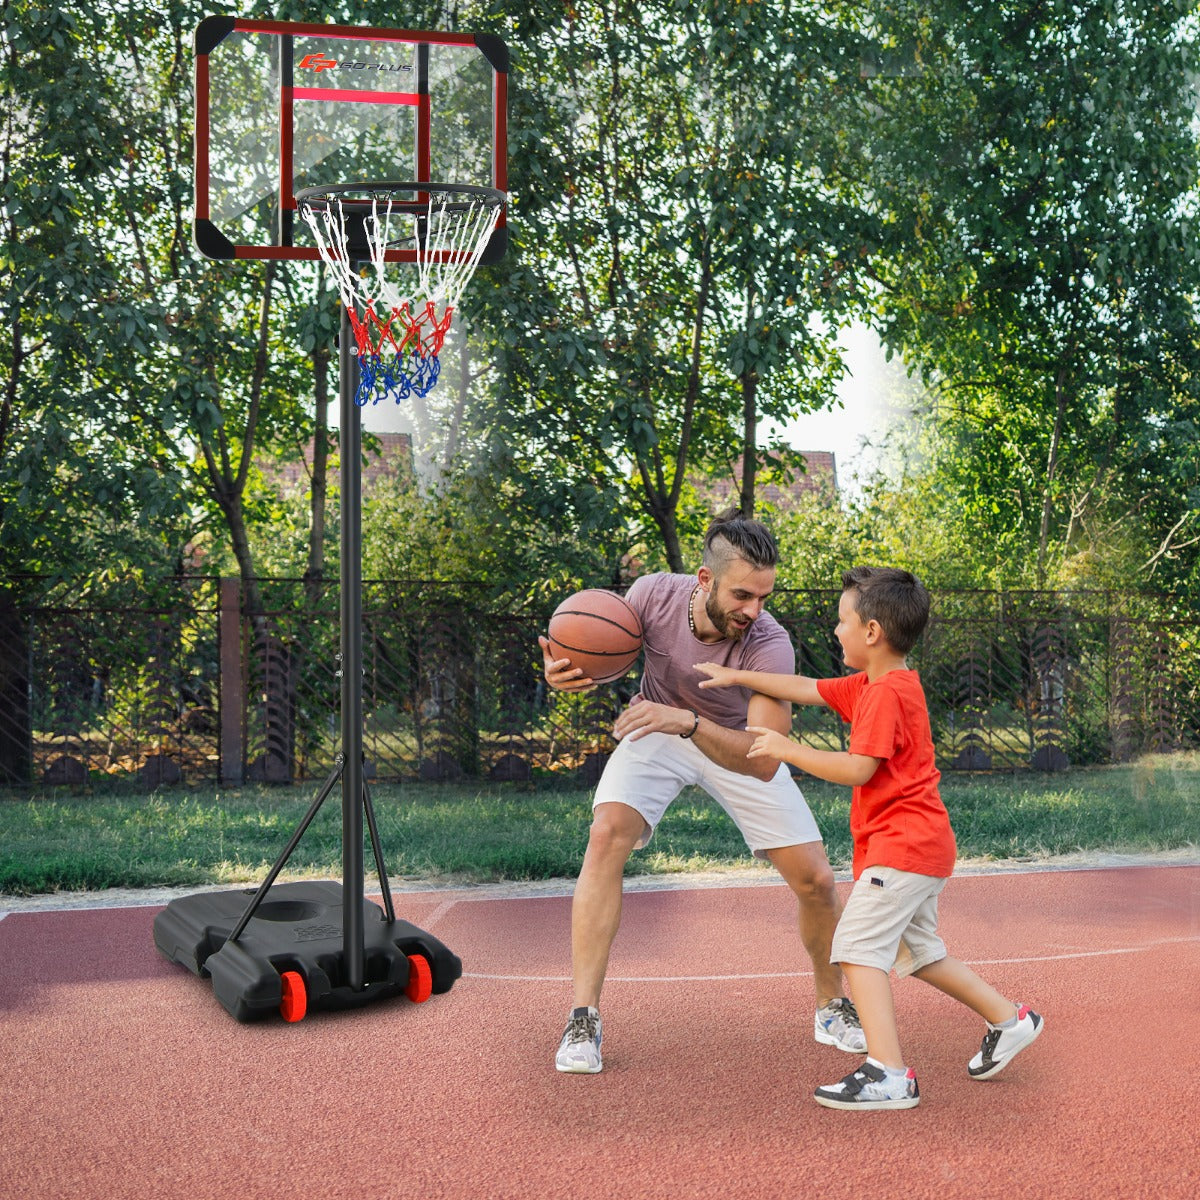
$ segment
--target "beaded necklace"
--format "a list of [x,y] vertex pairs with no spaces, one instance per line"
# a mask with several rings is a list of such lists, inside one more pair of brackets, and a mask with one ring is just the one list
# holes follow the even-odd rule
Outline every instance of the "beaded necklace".
[[698,637],[694,616],[694,602],[700,590],[700,586],[698,584],[693,590],[689,598],[688,613],[688,617],[689,629],[693,636]]

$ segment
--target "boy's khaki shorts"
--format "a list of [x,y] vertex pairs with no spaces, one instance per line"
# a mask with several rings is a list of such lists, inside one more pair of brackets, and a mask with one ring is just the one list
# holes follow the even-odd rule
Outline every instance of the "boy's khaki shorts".
[[911,873],[888,867],[866,867],[855,883],[835,932],[830,962],[875,967],[886,971],[894,969],[899,977],[904,977],[947,956],[946,948],[937,931],[937,900],[946,883],[947,879]]

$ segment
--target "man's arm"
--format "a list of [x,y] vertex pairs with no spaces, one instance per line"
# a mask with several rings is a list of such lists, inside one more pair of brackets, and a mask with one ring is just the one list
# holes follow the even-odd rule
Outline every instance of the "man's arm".
[[[756,736],[743,729],[731,729],[696,714],[692,709],[639,701],[629,706],[618,718],[614,726],[614,734],[619,740],[628,737],[633,741],[651,731],[684,735],[695,729],[692,738],[700,750],[715,763],[730,770],[765,780],[772,779],[780,763],[767,756],[747,757]],[[747,721],[786,735],[791,723],[789,705],[756,692],[750,699]]]

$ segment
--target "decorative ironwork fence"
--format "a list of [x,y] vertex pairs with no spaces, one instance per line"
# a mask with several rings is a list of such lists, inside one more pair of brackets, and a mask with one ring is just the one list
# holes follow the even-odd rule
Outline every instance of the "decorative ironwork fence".
[[216,630],[217,581],[202,578],[124,581],[111,584],[103,593],[83,592],[70,583],[43,584],[27,580],[0,583],[0,784],[26,784],[36,779],[55,784],[79,786],[100,775],[124,776],[151,785],[218,778],[217,754],[220,699]]
[[[299,580],[260,580],[264,612],[245,616],[237,579],[194,578],[113,583],[102,594],[26,580],[0,584],[0,783],[20,785],[38,781],[79,786],[101,777],[131,778],[144,784],[311,780],[328,775],[338,749],[339,645],[337,584],[314,587]],[[942,770],[1041,770],[1124,761],[1143,752],[1200,746],[1200,614],[1180,609],[1170,598],[1112,593],[940,592],[929,628],[910,660],[922,673]],[[636,676],[580,697],[550,692],[543,683],[537,638],[549,613],[516,606],[484,587],[438,583],[364,582],[364,747],[368,776],[380,779],[526,779],[549,775],[590,783],[612,748],[611,722],[636,689]],[[794,637],[799,671],[822,676],[842,669],[835,637],[836,591],[776,592],[771,609]],[[798,709],[793,720],[797,735],[825,748],[844,748],[847,728],[827,709]]]
[[[921,673],[941,770],[1037,769],[1043,770],[1126,761],[1142,753],[1192,748],[1200,743],[1200,616],[1166,597],[1100,592],[1091,593],[950,591],[936,593],[930,624],[908,661]],[[838,593],[828,592],[822,615],[816,593],[788,593],[773,600],[775,613],[791,630],[798,649],[798,669],[809,674],[837,673],[841,664],[832,633]],[[827,709],[797,711],[793,725],[799,734],[829,748],[843,748],[847,728]]]

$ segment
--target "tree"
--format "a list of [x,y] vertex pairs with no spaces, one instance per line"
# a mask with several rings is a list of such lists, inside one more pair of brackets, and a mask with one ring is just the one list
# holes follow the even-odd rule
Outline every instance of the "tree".
[[[129,281],[139,270],[136,230],[116,219],[113,199],[134,212],[150,202],[147,182],[137,176],[134,149],[146,136],[145,112],[129,102],[129,91],[94,69],[109,50],[122,53],[138,20],[107,5],[84,3],[67,8],[22,0],[4,0],[0,53],[4,114],[0,135],[0,219],[5,227],[0,276],[4,333],[0,353],[5,379],[0,406],[0,568],[7,573],[76,571],[81,564],[108,567],[133,562],[159,570],[177,568],[189,531],[178,453],[148,414],[159,407],[151,386],[135,367],[164,333],[155,310]],[[128,384],[115,393],[110,386],[113,364],[121,364]]]
[[1194,130],[1195,6],[1185,0],[1044,0],[997,4],[972,2],[891,5],[875,30],[879,46],[908,60],[908,71],[873,79],[877,211],[885,235],[878,258],[879,321],[886,340],[935,385],[936,419],[942,426],[940,469],[983,544],[1011,540],[1010,562],[1028,562],[1033,584],[1046,586],[1059,564],[1099,546],[1132,523],[1142,531],[1145,574],[1178,553],[1177,574],[1194,561],[1200,499],[1196,430],[1198,346],[1196,328],[1200,259],[1196,218],[1197,145]]
[[853,99],[846,73],[847,40],[820,22],[819,9],[805,5],[640,3],[525,6],[516,40],[526,49],[512,124],[513,228],[515,251],[487,317],[502,331],[503,368],[487,415],[491,435],[559,517],[587,535],[612,512],[626,513],[658,542],[671,569],[684,570],[684,549],[707,519],[689,485],[689,472],[743,467],[742,510],[752,510],[759,421],[826,404],[840,368],[834,342],[837,326],[858,298],[853,281],[864,241],[857,210],[824,168],[835,159],[839,106]]

